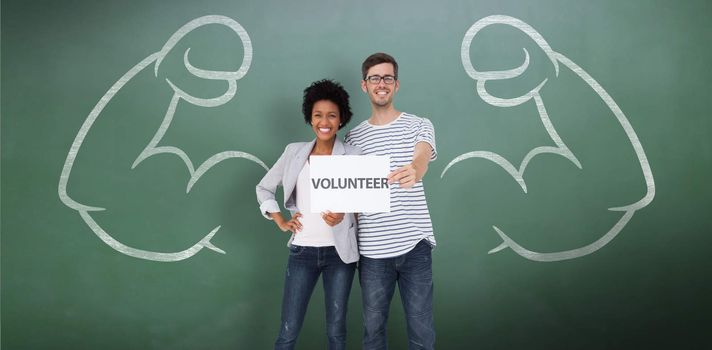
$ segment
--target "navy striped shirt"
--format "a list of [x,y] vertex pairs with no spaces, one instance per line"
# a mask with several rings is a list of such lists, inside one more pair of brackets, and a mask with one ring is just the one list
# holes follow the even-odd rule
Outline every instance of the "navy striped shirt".
[[[390,184],[391,198],[391,211],[387,213],[359,213],[359,221],[358,242],[360,254],[370,258],[387,258],[402,255],[413,249],[420,240],[425,239],[434,247],[436,245],[422,181],[418,181],[411,189],[401,188],[398,183]],[[433,125],[428,119],[405,113],[401,113],[397,119],[386,125],[373,125],[364,120],[347,134],[344,142],[358,147],[367,155],[386,155],[390,157],[390,170],[393,171],[412,162],[415,145],[420,142],[427,142],[432,148],[431,161],[437,158]]]

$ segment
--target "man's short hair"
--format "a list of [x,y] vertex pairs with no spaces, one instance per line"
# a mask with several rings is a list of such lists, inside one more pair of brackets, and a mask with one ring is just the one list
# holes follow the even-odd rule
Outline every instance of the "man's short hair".
[[368,71],[373,66],[384,63],[390,63],[393,65],[395,78],[398,79],[398,65],[395,59],[391,56],[385,53],[379,52],[380,53],[375,53],[366,58],[362,64],[362,79],[366,79]]
[[327,100],[332,102],[338,106],[340,115],[340,120],[339,129],[346,125],[350,120],[352,116],[352,112],[349,103],[349,95],[345,90],[342,85],[337,82],[327,79],[323,79],[313,83],[304,90],[302,110],[306,124],[310,124],[311,122],[313,107],[316,102],[323,100]]

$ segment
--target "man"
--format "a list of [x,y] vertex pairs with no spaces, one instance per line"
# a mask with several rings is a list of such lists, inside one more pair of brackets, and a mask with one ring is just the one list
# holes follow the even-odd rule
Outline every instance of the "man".
[[359,215],[358,241],[360,254],[359,274],[362,293],[364,324],[364,349],[387,349],[386,328],[390,304],[397,283],[405,312],[410,349],[433,349],[435,338],[432,305],[433,290],[431,250],[436,244],[425,196],[422,178],[427,170],[429,161],[434,160],[436,156],[433,126],[429,120],[396,110],[392,101],[399,88],[398,66],[394,58],[384,53],[377,53],[370,56],[363,62],[361,87],[371,100],[371,117],[357,126],[345,136],[346,142],[362,149],[364,154],[389,155],[391,172],[388,176],[391,192],[391,213],[363,213]]

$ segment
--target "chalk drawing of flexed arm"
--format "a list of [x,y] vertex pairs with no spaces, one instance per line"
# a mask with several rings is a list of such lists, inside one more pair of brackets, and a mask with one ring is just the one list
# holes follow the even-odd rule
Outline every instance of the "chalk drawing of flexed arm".
[[186,49],[183,55],[183,63],[188,72],[196,77],[209,80],[223,81],[227,83],[226,91],[216,98],[204,98],[192,96],[172,82],[169,78],[165,78],[165,83],[173,92],[162,122],[152,138],[131,164],[125,165],[133,169],[157,154],[171,154],[180,158],[187,168],[190,177],[186,185],[186,193],[190,192],[191,188],[210,168],[227,159],[242,158],[255,162],[266,170],[267,166],[261,160],[249,153],[238,151],[224,151],[210,157],[197,167],[184,151],[177,147],[161,144],[162,139],[169,128],[180,100],[201,107],[215,107],[225,104],[235,96],[237,89],[237,81],[247,73],[252,59],[252,46],[250,38],[244,28],[233,19],[223,16],[212,15],[196,18],[178,29],[167,41],[160,50],[148,56],[125,73],[99,100],[82,125],[72,144],[63,167],[59,182],[58,191],[61,201],[67,206],[77,211],[85,222],[100,239],[117,251],[133,257],[149,260],[166,262],[183,260],[192,256],[204,248],[223,253],[225,252],[209,242],[221,226],[216,227],[196,243],[184,250],[170,253],[141,250],[121,243],[99,225],[91,213],[108,209],[80,202],[68,195],[67,187],[77,155],[81,151],[83,142],[106,107],[123,87],[143,71],[152,66],[153,74],[156,79],[163,60],[186,35],[197,28],[207,25],[214,24],[226,26],[237,34],[242,44],[244,52],[242,63],[237,71],[217,71],[200,69],[191,64],[189,58],[190,48]]
[[550,119],[540,92],[548,82],[548,78],[523,95],[512,98],[502,98],[491,95],[487,90],[487,82],[495,80],[503,80],[515,78],[524,73],[529,65],[529,52],[524,48],[524,61],[521,66],[509,70],[499,71],[477,71],[473,66],[470,59],[470,45],[476,34],[484,28],[496,24],[511,26],[521,31],[531,38],[544,52],[554,68],[555,74],[558,78],[560,65],[570,70],[589,86],[592,91],[603,101],[624,131],[633,148],[642,171],[647,190],[645,195],[634,203],[609,208],[610,211],[622,212],[622,216],[608,231],[595,241],[585,246],[576,249],[547,253],[531,251],[518,244],[495,225],[494,229],[502,239],[503,243],[491,250],[490,254],[509,248],[524,258],[536,261],[556,261],[576,258],[590,254],[609,243],[625,226],[636,211],[645,207],[653,200],[655,193],[654,179],[643,148],[633,128],[622,111],[610,95],[591,76],[575,63],[561,53],[554,51],[540,33],[523,21],[509,16],[493,15],[481,19],[472,25],[465,34],[461,47],[461,60],[467,74],[476,81],[476,91],[482,100],[493,106],[503,108],[517,106],[531,100],[535,102],[539,117],[554,146],[544,146],[536,147],[528,152],[519,164],[513,163],[496,153],[489,151],[474,151],[465,153],[455,158],[444,168],[440,178],[454,165],[466,159],[477,158],[485,159],[495,163],[505,170],[519,185],[526,194],[527,186],[524,176],[527,165],[537,156],[543,154],[551,154],[560,156],[568,160],[575,166],[582,170],[583,165],[560,137]]

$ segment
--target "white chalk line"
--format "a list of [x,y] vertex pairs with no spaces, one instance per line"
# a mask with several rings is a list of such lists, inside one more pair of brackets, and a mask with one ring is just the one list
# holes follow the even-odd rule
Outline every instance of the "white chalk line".
[[521,256],[533,261],[558,261],[578,258],[595,252],[613,240],[622,230],[636,211],[646,206],[653,200],[655,193],[655,185],[651,169],[642,146],[632,126],[617,104],[601,85],[579,66],[562,54],[554,51],[543,37],[534,29],[523,21],[509,16],[494,15],[483,18],[471,26],[464,36],[461,48],[461,59],[465,70],[470,77],[476,81],[476,92],[486,102],[497,107],[513,107],[534,99],[538,113],[545,129],[555,146],[545,146],[537,147],[528,152],[517,168],[510,161],[498,154],[488,151],[478,151],[468,152],[454,158],[444,169],[441,174],[441,179],[451,167],[465,159],[474,158],[482,158],[493,162],[501,167],[519,184],[523,191],[527,194],[527,186],[523,176],[527,166],[538,154],[556,154],[567,159],[580,169],[584,169],[582,164],[561,139],[551,121],[539,92],[549,80],[544,80],[533,89],[521,96],[513,98],[499,98],[487,93],[486,81],[510,79],[521,75],[529,65],[529,52],[524,48],[525,57],[523,64],[513,69],[499,71],[479,72],[473,66],[470,59],[470,46],[473,38],[480,30],[490,25],[499,24],[509,25],[522,31],[535,41],[545,53],[555,68],[555,74],[558,78],[560,62],[590,86],[604,102],[614,115],[624,130],[633,147],[641,167],[647,188],[646,194],[639,200],[632,204],[609,208],[609,210],[625,212],[614,226],[600,238],[585,246],[570,250],[546,253],[531,251],[518,244],[496,226],[492,226],[504,242],[489,251],[490,255],[508,247]]
[[154,64],[154,76],[158,77],[158,68],[164,58],[171,50],[186,34],[199,27],[210,24],[218,24],[228,26],[240,37],[244,51],[243,63],[236,72],[213,71],[196,68],[189,61],[189,48],[184,53],[184,65],[191,74],[204,79],[223,80],[228,83],[228,88],[224,94],[216,98],[206,99],[193,96],[180,89],[168,79],[165,80],[174,92],[161,125],[152,139],[131,165],[131,170],[152,156],[165,153],[174,154],[183,160],[190,174],[190,178],[186,187],[186,194],[190,191],[197,181],[211,168],[222,161],[233,158],[242,158],[255,162],[266,170],[269,168],[258,158],[246,152],[234,151],[224,151],[212,156],[196,169],[187,154],[179,148],[171,146],[158,146],[172,122],[178,103],[182,100],[201,107],[216,107],[229,101],[236,95],[237,83],[248,71],[252,60],[252,47],[250,38],[244,28],[234,20],[224,16],[213,15],[196,18],[178,29],[167,41],[161,50],[148,56],[133,67],[111,86],[94,107],[82,125],[73,142],[63,166],[58,187],[58,193],[61,200],[65,205],[77,211],[85,222],[102,241],[120,253],[141,259],[165,262],[179,261],[189,258],[205,248],[224,254],[226,252],[212,244],[210,240],[222,226],[217,226],[191,247],[182,251],[169,253],[143,250],[125,245],[113,238],[110,234],[103,230],[89,212],[107,210],[100,207],[82,204],[72,199],[67,192],[67,186],[75,160],[85,138],[94,123],[106,106],[125,85],[148,66]]

